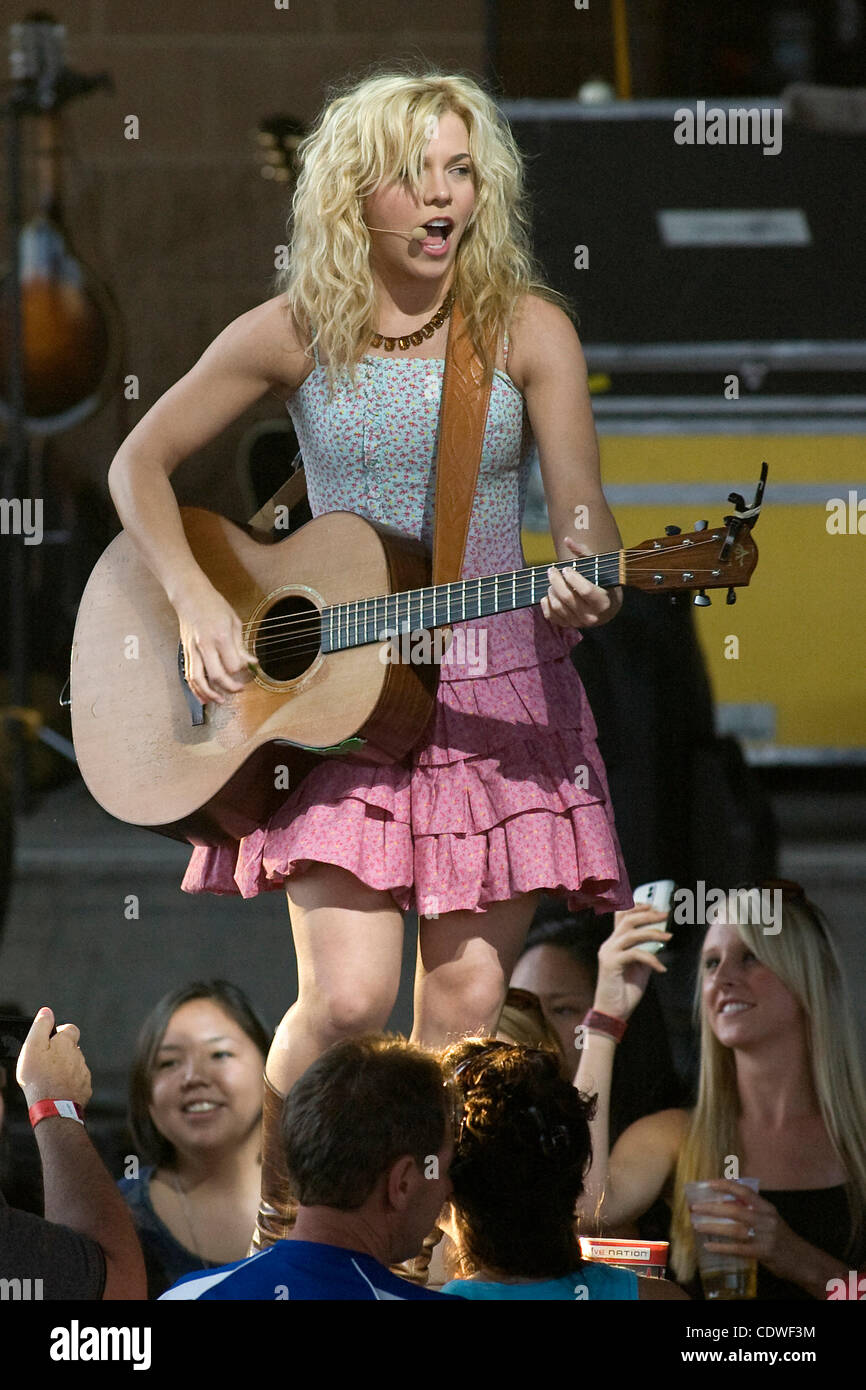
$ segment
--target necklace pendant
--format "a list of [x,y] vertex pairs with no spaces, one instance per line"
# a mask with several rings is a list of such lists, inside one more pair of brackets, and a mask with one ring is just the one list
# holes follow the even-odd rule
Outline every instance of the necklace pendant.
[[401,336],[398,340],[398,344],[401,350],[405,350],[409,348],[411,344],[411,338],[408,336]]
[[389,337],[385,337],[382,344],[387,351],[393,351],[397,339]]
[[422,331],[415,331],[410,336],[410,342],[414,345],[419,345],[424,341],[424,337]]
[[427,323],[419,331],[425,340],[433,336],[435,329],[434,325]]

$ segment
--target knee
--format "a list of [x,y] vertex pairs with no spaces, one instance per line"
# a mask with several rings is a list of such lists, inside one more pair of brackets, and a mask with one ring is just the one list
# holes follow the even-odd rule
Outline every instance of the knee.
[[427,978],[423,987],[429,1011],[436,1016],[439,1028],[450,1033],[477,1031],[485,1032],[494,1030],[507,989],[507,982],[497,961],[472,963],[455,961],[441,967]]
[[377,982],[366,985],[353,983],[351,987],[339,987],[326,992],[317,992],[315,1000],[311,1001],[316,1028],[326,1045],[344,1038],[371,1031],[378,1032],[384,1028],[394,1003],[390,993]]

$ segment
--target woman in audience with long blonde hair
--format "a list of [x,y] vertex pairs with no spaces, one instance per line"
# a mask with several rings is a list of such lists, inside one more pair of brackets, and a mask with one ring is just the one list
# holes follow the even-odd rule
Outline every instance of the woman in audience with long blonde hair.
[[[660,913],[640,908],[617,914],[614,932],[599,952],[600,969],[593,1009],[601,1015],[589,1033],[576,1080],[581,1090],[599,1094],[593,1133],[594,1161],[580,1209],[591,1216],[599,1199],[605,1227],[636,1219],[661,1194],[672,1205],[671,1260],[675,1279],[687,1283],[697,1272],[691,1216],[697,1217],[719,1253],[737,1254],[758,1261],[758,1298],[826,1298],[835,1280],[866,1263],[866,1090],[858,1040],[837,954],[825,921],[797,884],[778,882],[761,888],[778,896],[782,919],[765,920],[753,888],[734,891],[710,917],[702,951],[696,1001],[701,1037],[699,1085],[695,1108],[666,1110],[637,1121],[618,1140],[608,1160],[607,1109],[615,1036],[639,1000],[651,972],[665,967],[640,944],[670,939],[660,928]],[[690,1180],[714,1180],[720,1200],[688,1209],[683,1185]],[[732,1174],[760,1179],[758,1194],[736,1181]]]

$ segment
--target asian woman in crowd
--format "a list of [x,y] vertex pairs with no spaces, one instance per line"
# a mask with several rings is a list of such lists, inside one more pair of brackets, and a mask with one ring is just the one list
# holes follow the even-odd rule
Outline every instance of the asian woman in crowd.
[[119,1185],[131,1209],[145,1255],[148,1277],[148,1297],[154,1299],[187,1272],[222,1265],[246,1256],[255,1224],[261,1177],[262,1072],[271,1038],[243,992],[226,981],[191,983],[164,996],[146,1018],[139,1037],[130,1078],[130,1126],[136,1153],[130,1156],[137,1171],[124,1177]]

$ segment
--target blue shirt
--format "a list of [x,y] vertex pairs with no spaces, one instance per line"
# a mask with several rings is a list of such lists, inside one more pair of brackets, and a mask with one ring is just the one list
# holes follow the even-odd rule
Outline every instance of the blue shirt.
[[395,1301],[421,1299],[453,1300],[442,1294],[419,1287],[395,1275],[369,1254],[328,1245],[298,1240],[282,1240],[249,1258],[217,1268],[186,1275],[175,1283],[159,1300],[256,1300],[260,1301],[339,1300]]
[[585,1301],[608,1300],[636,1300],[638,1296],[637,1278],[632,1272],[598,1263],[584,1262],[576,1273],[553,1280],[516,1284],[457,1279],[444,1284],[442,1292],[473,1300],[552,1300]]

